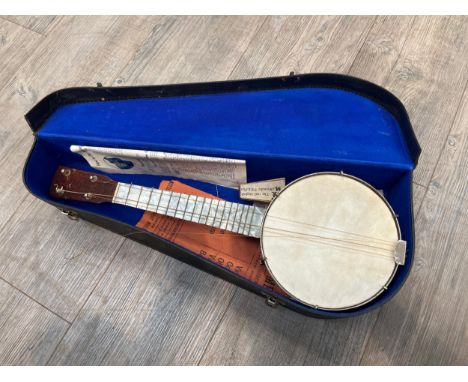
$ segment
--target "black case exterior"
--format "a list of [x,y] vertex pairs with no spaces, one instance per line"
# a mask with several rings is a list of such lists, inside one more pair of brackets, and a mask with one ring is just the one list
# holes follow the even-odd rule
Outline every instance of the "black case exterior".
[[[293,73],[287,76],[246,80],[152,86],[124,87],[104,87],[100,84],[95,87],[84,87],[61,89],[45,97],[26,114],[25,118],[34,133],[38,132],[48,117],[63,105],[83,102],[123,100],[145,98],[155,98],[249,91],[298,88],[305,87],[328,87],[353,92],[372,100],[388,110],[398,122],[412,160],[416,166],[421,151],[405,108],[395,96],[386,90],[372,83],[354,77],[335,74],[316,74],[294,75]],[[293,310],[306,315],[319,318],[335,318],[331,312],[311,311],[309,307],[303,306],[273,292],[267,292],[259,286],[200,256],[196,256],[182,247],[136,227],[77,208],[72,209],[65,204],[44,200],[72,218],[85,220],[150,247],[264,297],[269,305],[283,305]],[[355,311],[350,311],[345,317],[355,316],[371,310],[364,307]],[[23,181],[27,189],[37,197],[29,188],[23,171]],[[25,170],[30,159],[29,156],[25,165]],[[30,150],[32,154],[35,142]],[[399,289],[405,283],[401,282]]]

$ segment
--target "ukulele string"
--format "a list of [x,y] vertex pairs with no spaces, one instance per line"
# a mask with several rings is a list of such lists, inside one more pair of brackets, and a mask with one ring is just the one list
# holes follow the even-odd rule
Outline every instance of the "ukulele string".
[[[113,198],[113,195],[109,195],[96,193],[92,192],[88,193],[84,192],[73,191],[67,190],[62,190],[64,189],[60,190],[60,193],[64,193],[79,194],[83,196],[87,194],[91,196],[89,197],[96,196],[97,196],[109,198]],[[57,188],[57,193],[59,192]]]
[[[395,249],[396,243],[390,244],[390,248],[386,247],[381,247],[367,244],[366,242],[362,242],[354,241],[332,237],[323,236],[306,233],[296,232],[277,228],[265,227],[265,234],[270,233],[276,233],[276,234],[286,238],[289,237],[294,237],[295,234],[297,238],[309,238],[310,241],[316,240],[320,241],[326,240],[338,242],[357,246],[361,246],[379,250],[386,251],[391,251]],[[282,233],[293,234],[291,235],[285,235]]]
[[[334,248],[342,249],[359,253],[365,256],[376,258],[390,259],[394,260],[396,258],[391,254],[386,254],[373,252],[362,249],[345,246],[341,246],[333,243],[323,242],[319,243]],[[280,238],[287,239],[293,241],[303,242],[307,242],[311,241],[306,238],[290,237],[278,236],[279,239]],[[269,235],[266,237],[277,237],[277,236],[273,236]]]
[[390,241],[373,237],[341,230],[331,228],[323,226],[317,225],[311,223],[299,222],[289,219],[271,215],[267,217],[274,219],[298,225],[309,226],[321,229],[326,231],[328,230],[329,231],[343,233],[348,235],[361,237],[365,239],[371,240],[378,241],[383,243],[394,244],[394,241]]
[[[295,222],[289,219],[272,216],[271,217],[278,220],[283,220],[294,224],[317,227],[324,230],[335,231],[341,233],[363,237],[367,239],[383,241],[394,246],[395,242],[386,241],[381,239],[368,237],[364,235],[355,234],[353,233],[315,225],[310,223]],[[341,239],[303,233],[299,233],[300,235],[313,238],[308,240],[311,241],[319,239],[325,240],[329,240],[365,246],[377,249],[392,251],[387,248],[377,247],[366,244],[361,244],[358,242]],[[90,193],[90,197],[95,196],[114,199],[114,195],[95,193]],[[68,190],[61,190],[61,192],[75,194],[85,195],[89,193]],[[164,209],[164,212],[170,212],[176,214],[177,209],[168,207],[170,208]],[[230,236],[246,236],[236,232],[228,231]],[[286,230],[276,229],[280,231],[297,235],[298,232]],[[215,217],[198,214],[202,217],[206,218],[205,223],[200,224],[206,224],[206,220]],[[261,226],[256,225],[249,227],[249,231],[253,228],[261,228]],[[226,233],[220,232],[215,234],[226,235]],[[138,205],[139,201],[130,200]],[[264,227],[270,230],[274,229],[270,227]],[[167,215],[171,218],[176,216]],[[204,233],[193,233],[203,235]],[[281,237],[287,238],[284,234]],[[159,212],[147,210],[149,211],[158,213]],[[214,227],[222,230],[222,228]],[[341,248],[347,248],[346,246]]]
[[[166,212],[175,213],[179,211],[177,209],[169,207],[170,208],[161,207],[161,212]],[[114,198],[114,195],[101,194],[97,193],[90,193],[90,197],[95,196],[110,198]],[[61,192],[75,194],[79,194],[83,196],[88,193],[84,192],[73,191],[67,190],[61,190]],[[231,231],[227,231],[228,235],[245,237],[246,235],[239,233]],[[205,222],[209,219],[214,219],[214,217],[206,215],[199,214],[195,214],[205,219]],[[258,225],[248,225],[249,230],[257,228],[262,228]],[[137,205],[142,202],[130,199],[125,202],[133,202]],[[156,207],[156,204],[152,204],[142,203],[149,207]],[[151,210],[145,209],[145,211],[156,213],[162,215],[164,214]],[[184,220],[192,223],[206,225],[206,223],[202,223],[195,222],[188,220]],[[222,231],[226,231],[228,229],[219,227],[213,227]],[[196,234],[205,235],[209,233],[201,233],[195,232],[192,234]],[[212,234],[227,235],[223,232],[214,233]],[[167,215],[166,216],[175,218],[175,216]],[[133,207],[127,204],[122,205]],[[220,224],[223,224],[223,221],[221,220]],[[166,231],[159,231],[165,233]],[[173,231],[167,231],[167,233],[171,232]],[[185,231],[185,233],[191,233],[186,231]],[[114,204],[119,204],[118,202]],[[137,208],[136,206],[132,208]]]
[[378,243],[370,243],[367,241],[362,241],[354,239],[333,237],[334,236],[323,236],[317,233],[317,234],[301,232],[278,228],[264,226],[264,233],[272,233],[283,234],[283,236],[287,236],[284,234],[289,234],[290,237],[296,235],[299,237],[310,237],[312,241],[315,237],[320,240],[325,240],[336,241],[358,246],[363,246],[375,249],[386,250],[394,250],[397,242],[389,242],[385,244],[387,246],[379,246]]
[[[264,237],[276,238],[288,240],[293,240],[307,242],[311,242],[325,245],[337,248],[343,249],[347,249],[352,250],[358,252],[366,253],[374,255],[378,257],[392,257],[393,251],[380,248],[381,249],[374,249],[368,250],[365,248],[360,248],[363,246],[358,246],[346,245],[346,243],[341,244],[340,242],[336,242],[330,241],[325,238],[322,240],[314,238],[303,237],[297,236],[290,236],[270,234],[265,234]],[[381,251],[380,253],[376,251]]]

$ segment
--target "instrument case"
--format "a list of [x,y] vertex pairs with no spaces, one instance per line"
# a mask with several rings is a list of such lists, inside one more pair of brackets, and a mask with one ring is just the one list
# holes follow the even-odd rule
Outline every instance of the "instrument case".
[[[35,135],[35,141],[25,165],[23,175],[24,184],[33,195],[74,217],[81,218],[130,238],[265,297],[270,305],[280,304],[306,315],[325,318],[349,317],[369,311],[388,301],[401,288],[409,273],[413,261],[414,241],[412,198],[412,174],[421,151],[404,106],[394,95],[379,86],[357,78],[334,74],[293,75],[288,76],[247,80],[155,86],[121,87],[85,87],[62,89],[47,96],[28,112],[26,119]],[[113,204],[94,204],[54,199],[47,194],[53,175],[59,165],[95,172],[81,156],[70,151],[70,145],[98,146],[150,150],[246,160],[248,182],[283,177],[289,182],[310,173],[325,171],[342,171],[360,178],[382,191],[398,217],[403,239],[407,241],[406,262],[398,270],[387,290],[368,304],[346,311],[325,311],[306,306],[261,285],[256,284],[213,262],[136,226],[144,211]],[[175,178],[147,175],[112,174],[113,178],[118,181],[154,187],[162,180]],[[215,185],[197,181],[181,180],[186,184],[216,195]],[[219,186],[219,196],[230,201],[239,201],[238,192]]]

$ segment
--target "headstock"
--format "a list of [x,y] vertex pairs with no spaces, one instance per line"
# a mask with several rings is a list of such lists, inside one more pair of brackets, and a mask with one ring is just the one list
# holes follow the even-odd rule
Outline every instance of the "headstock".
[[83,171],[68,167],[60,166],[56,171],[53,178],[49,192],[52,197],[63,199],[83,201],[94,203],[112,202],[117,183],[108,177],[99,174]]

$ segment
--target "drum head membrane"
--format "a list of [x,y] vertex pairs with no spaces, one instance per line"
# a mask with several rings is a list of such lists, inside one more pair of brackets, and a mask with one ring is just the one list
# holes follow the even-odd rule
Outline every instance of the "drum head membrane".
[[300,179],[287,186],[270,205],[264,220],[261,242],[264,260],[272,276],[282,288],[293,298],[307,305],[326,310],[338,310],[349,309],[366,303],[380,294],[392,279],[396,269],[393,251],[400,236],[398,224],[391,209],[385,200],[370,186],[356,178],[338,173],[318,173]]

